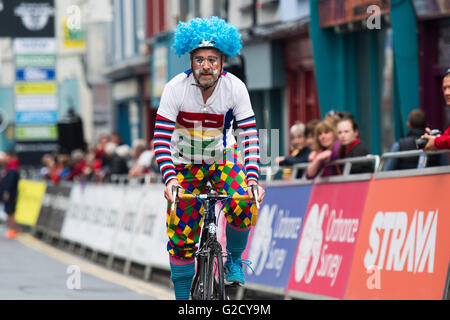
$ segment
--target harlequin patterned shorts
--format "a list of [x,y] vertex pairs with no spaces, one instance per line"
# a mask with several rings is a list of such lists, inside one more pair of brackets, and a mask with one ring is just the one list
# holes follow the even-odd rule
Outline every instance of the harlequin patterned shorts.
[[[205,193],[208,180],[219,194],[234,194],[235,192],[240,195],[246,194],[247,188],[246,172],[242,161],[238,160],[238,155],[234,153],[234,161],[227,161],[221,164],[181,164],[176,166],[177,176],[178,182],[182,188],[190,191],[196,194]],[[169,239],[167,246],[170,255],[176,258],[183,259],[189,259],[194,257],[197,250],[197,246],[199,242],[203,217],[204,209],[201,202],[196,199],[191,200],[180,200],[177,205],[176,210],[176,217],[173,224],[169,223],[170,211],[170,205],[168,205],[167,214],[167,232]],[[251,225],[251,213],[250,206],[248,201],[237,201],[229,200],[224,207],[223,212],[229,224],[235,228],[244,229],[248,229]]]

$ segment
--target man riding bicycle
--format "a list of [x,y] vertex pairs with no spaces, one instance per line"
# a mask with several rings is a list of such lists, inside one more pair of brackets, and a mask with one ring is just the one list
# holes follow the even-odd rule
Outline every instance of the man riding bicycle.
[[[195,257],[199,240],[204,209],[199,200],[173,200],[172,187],[178,184],[183,188],[195,194],[205,193],[208,181],[219,194],[248,193],[251,199],[255,200],[249,187],[254,184],[258,184],[260,156],[259,143],[254,114],[245,84],[235,76],[223,70],[225,58],[237,55],[242,47],[241,36],[235,27],[223,20],[215,17],[204,19],[196,18],[186,23],[180,22],[175,33],[174,51],[180,56],[190,52],[191,69],[175,77],[165,86],[157,114],[154,141],[154,152],[166,186],[164,196],[168,200],[167,219],[168,248],[171,271],[171,279],[174,285],[176,299],[188,300],[195,269]],[[241,255],[246,248],[251,225],[251,210],[252,202],[229,200],[223,211],[227,220],[226,232],[227,244],[226,249],[230,253],[225,264],[226,282],[230,283],[245,284]],[[237,143],[232,131],[235,118],[244,150],[244,161],[237,149]],[[169,220],[171,203],[177,202],[175,222],[171,224]],[[263,200],[264,190],[258,185],[259,203]]]

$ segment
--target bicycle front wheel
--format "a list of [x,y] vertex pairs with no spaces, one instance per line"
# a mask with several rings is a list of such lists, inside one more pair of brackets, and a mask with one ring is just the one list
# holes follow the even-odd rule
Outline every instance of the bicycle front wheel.
[[220,244],[213,249],[209,251],[208,258],[208,265],[206,277],[206,300],[225,300],[226,298],[224,280],[223,262],[223,258]]

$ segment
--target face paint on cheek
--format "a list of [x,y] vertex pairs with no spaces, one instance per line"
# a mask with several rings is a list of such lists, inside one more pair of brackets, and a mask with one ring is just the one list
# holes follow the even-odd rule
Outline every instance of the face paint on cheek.
[[221,66],[220,65],[218,62],[216,62],[212,64],[212,73],[215,75],[219,74],[221,70],[220,69]]

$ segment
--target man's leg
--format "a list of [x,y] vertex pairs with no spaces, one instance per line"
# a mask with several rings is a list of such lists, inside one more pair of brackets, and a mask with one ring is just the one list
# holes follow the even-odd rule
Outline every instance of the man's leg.
[[5,209],[4,209],[7,214],[8,221],[8,225],[7,238],[11,239],[17,237],[18,233],[20,233],[21,230],[15,219],[15,214],[16,204],[14,199],[5,203]]
[[[226,282],[245,284],[245,282],[242,265],[242,253],[245,251],[251,226],[251,206],[249,202],[245,201],[238,201],[230,200],[224,208],[224,212],[227,220],[226,233],[227,242],[226,249],[230,253],[225,264],[226,278]],[[247,190],[246,173],[244,165],[237,160],[237,154],[233,162],[228,161],[223,165],[218,167],[215,171],[213,178],[214,185],[219,193],[224,194],[237,194],[242,195],[246,194]]]
[[[201,229],[200,227],[203,215],[203,208],[201,202],[195,200],[180,200],[176,206],[176,215],[174,223],[170,225],[170,213],[171,205],[168,203],[167,218],[167,233],[169,237],[167,248],[170,256],[171,278],[174,285],[176,300],[189,300],[190,291],[195,271],[195,261],[194,257],[197,250],[197,245],[199,241]],[[179,165],[176,169],[178,173],[177,178],[181,187],[196,194],[201,193],[205,187],[206,183],[204,180],[204,169],[202,166],[190,165]]]

